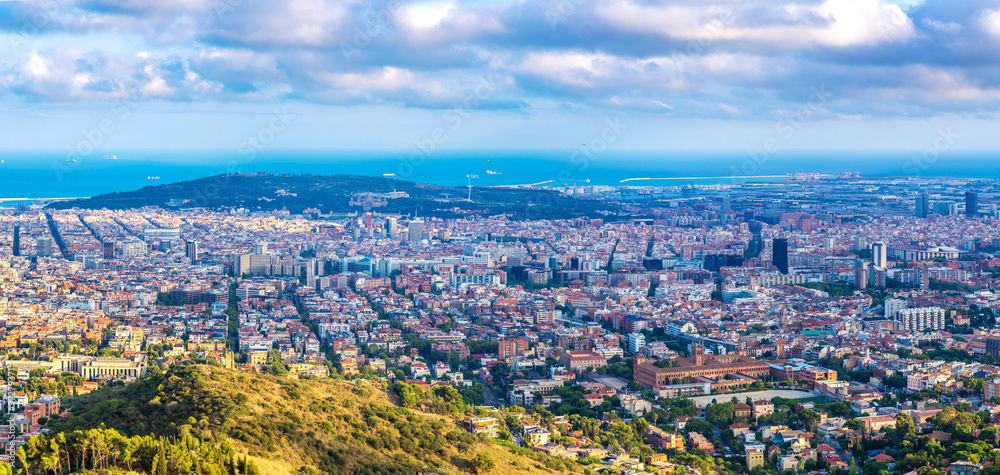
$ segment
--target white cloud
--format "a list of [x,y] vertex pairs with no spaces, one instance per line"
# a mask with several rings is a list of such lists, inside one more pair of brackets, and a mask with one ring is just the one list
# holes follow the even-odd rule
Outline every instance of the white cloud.
[[733,115],[741,115],[742,113],[739,108],[723,103],[718,103],[719,108],[728,114]]
[[293,47],[318,47],[340,45],[339,37],[345,26],[349,11],[345,2],[332,0],[284,0],[279,2],[262,2],[248,3],[225,15],[218,21],[212,24],[208,31],[229,42],[251,45]]
[[410,4],[402,7],[394,17],[394,23],[404,32],[411,43],[418,45],[425,45],[464,41],[488,35],[505,32],[505,27],[499,19],[502,9],[489,5],[479,8],[467,8],[452,2],[425,2]]
[[320,73],[316,75],[318,79],[333,88],[348,91],[360,91],[395,90],[412,85],[415,79],[415,74],[411,71],[393,67],[385,67],[378,70],[366,73]]
[[985,10],[980,14],[979,23],[980,26],[984,31],[995,39],[1000,39],[1000,9],[995,10]]
[[678,63],[673,59],[664,57],[644,58],[627,58],[599,52],[571,51],[530,52],[514,69],[519,72],[542,78],[549,81],[582,88],[609,87],[626,87],[641,84],[654,89],[684,89],[688,86],[683,79]]
[[172,57],[166,58],[146,51],[130,54],[109,54],[71,49],[46,49],[31,51],[10,68],[2,83],[3,88],[24,97],[42,101],[112,101],[127,96],[173,100],[188,99],[197,94],[217,94],[222,88],[221,84],[206,79],[188,69],[184,62]]
[[960,32],[964,29],[961,24],[954,22],[944,22],[928,18],[921,19],[921,24],[930,29],[943,33],[947,33],[951,34]]
[[598,16],[622,31],[655,34],[674,39],[690,41],[698,45],[719,41],[737,41],[784,49],[802,49],[819,45],[837,47],[907,40],[916,36],[911,20],[898,4],[881,4],[878,0],[825,0],[822,4],[801,3],[768,4],[768,22],[751,18],[749,12],[728,4],[675,5],[657,6],[637,3],[633,0],[616,0],[602,5],[595,10]]
[[673,110],[673,106],[671,106],[659,100],[654,100],[653,102],[658,105],[664,108],[669,110]]

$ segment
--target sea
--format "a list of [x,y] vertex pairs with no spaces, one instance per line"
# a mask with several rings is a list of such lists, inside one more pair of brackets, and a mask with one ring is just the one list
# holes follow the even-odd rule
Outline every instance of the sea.
[[0,152],[0,205],[8,206],[21,200],[88,197],[103,193],[127,191],[224,173],[261,172],[284,174],[348,174],[389,177],[404,180],[450,186],[569,185],[622,185],[661,186],[690,184],[703,185],[742,182],[785,182],[787,173],[838,174],[851,171],[866,176],[890,176],[979,178],[1000,177],[1000,152],[870,151],[823,152],[782,150],[771,153],[760,151],[695,152],[689,151],[621,151],[595,150],[582,146],[578,149],[559,150],[463,151],[300,151],[194,150],[182,151],[124,150],[109,154],[80,155],[68,159],[66,152],[22,151]]

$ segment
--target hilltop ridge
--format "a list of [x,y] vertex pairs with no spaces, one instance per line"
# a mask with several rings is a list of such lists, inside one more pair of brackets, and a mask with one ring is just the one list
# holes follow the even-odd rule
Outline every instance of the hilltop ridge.
[[244,208],[252,211],[285,210],[297,214],[307,211],[335,214],[369,210],[390,213],[443,217],[470,215],[508,215],[520,219],[545,219],[584,216],[593,217],[615,215],[620,208],[607,202],[567,197],[554,190],[518,188],[473,187],[470,200],[468,187],[450,187],[417,183],[403,180],[355,175],[281,175],[257,173],[218,175],[192,180],[147,187],[138,190],[103,194],[89,198],[52,203],[49,208],[125,209],[155,206],[166,208]]

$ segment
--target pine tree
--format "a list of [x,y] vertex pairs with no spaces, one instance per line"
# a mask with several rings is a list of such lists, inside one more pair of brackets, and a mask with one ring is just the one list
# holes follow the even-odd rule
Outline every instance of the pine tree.
[[17,467],[22,474],[28,474],[29,470],[26,452],[23,445],[17,448],[15,452],[15,460],[16,462],[15,467]]
[[154,464],[153,471],[152,471],[154,475],[167,475],[167,465],[166,452],[165,441],[161,441],[158,448],[157,453]]
[[245,460],[245,475],[261,475],[260,470],[256,466],[253,460]]

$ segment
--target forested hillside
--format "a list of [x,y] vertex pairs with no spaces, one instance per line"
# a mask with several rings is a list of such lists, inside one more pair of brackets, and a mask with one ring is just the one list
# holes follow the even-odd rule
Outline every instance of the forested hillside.
[[190,208],[201,207],[209,208],[240,207],[252,210],[277,210],[286,209],[292,213],[300,213],[309,208],[319,209],[323,213],[342,213],[361,210],[362,206],[349,204],[360,193],[406,192],[406,197],[389,199],[375,209],[381,213],[417,214],[423,216],[456,217],[471,215],[507,215],[521,219],[573,218],[577,216],[600,217],[614,216],[621,211],[619,206],[607,202],[567,197],[554,190],[475,187],[472,192],[472,201],[466,201],[469,191],[466,187],[449,187],[415,183],[402,180],[352,175],[322,176],[318,175],[226,174],[180,182],[147,187],[137,190],[103,194],[89,198],[51,203],[50,208],[127,209],[149,206]]
[[207,366],[182,365],[121,388],[107,389],[68,400],[66,406],[73,415],[49,421],[50,436],[35,436],[16,453],[18,466],[28,468],[28,473],[119,473],[132,472],[162,474],[410,473],[433,471],[441,473],[551,473],[537,457],[520,456],[493,442],[481,440],[444,417],[425,416],[392,404],[378,383],[323,380],[292,380]]

